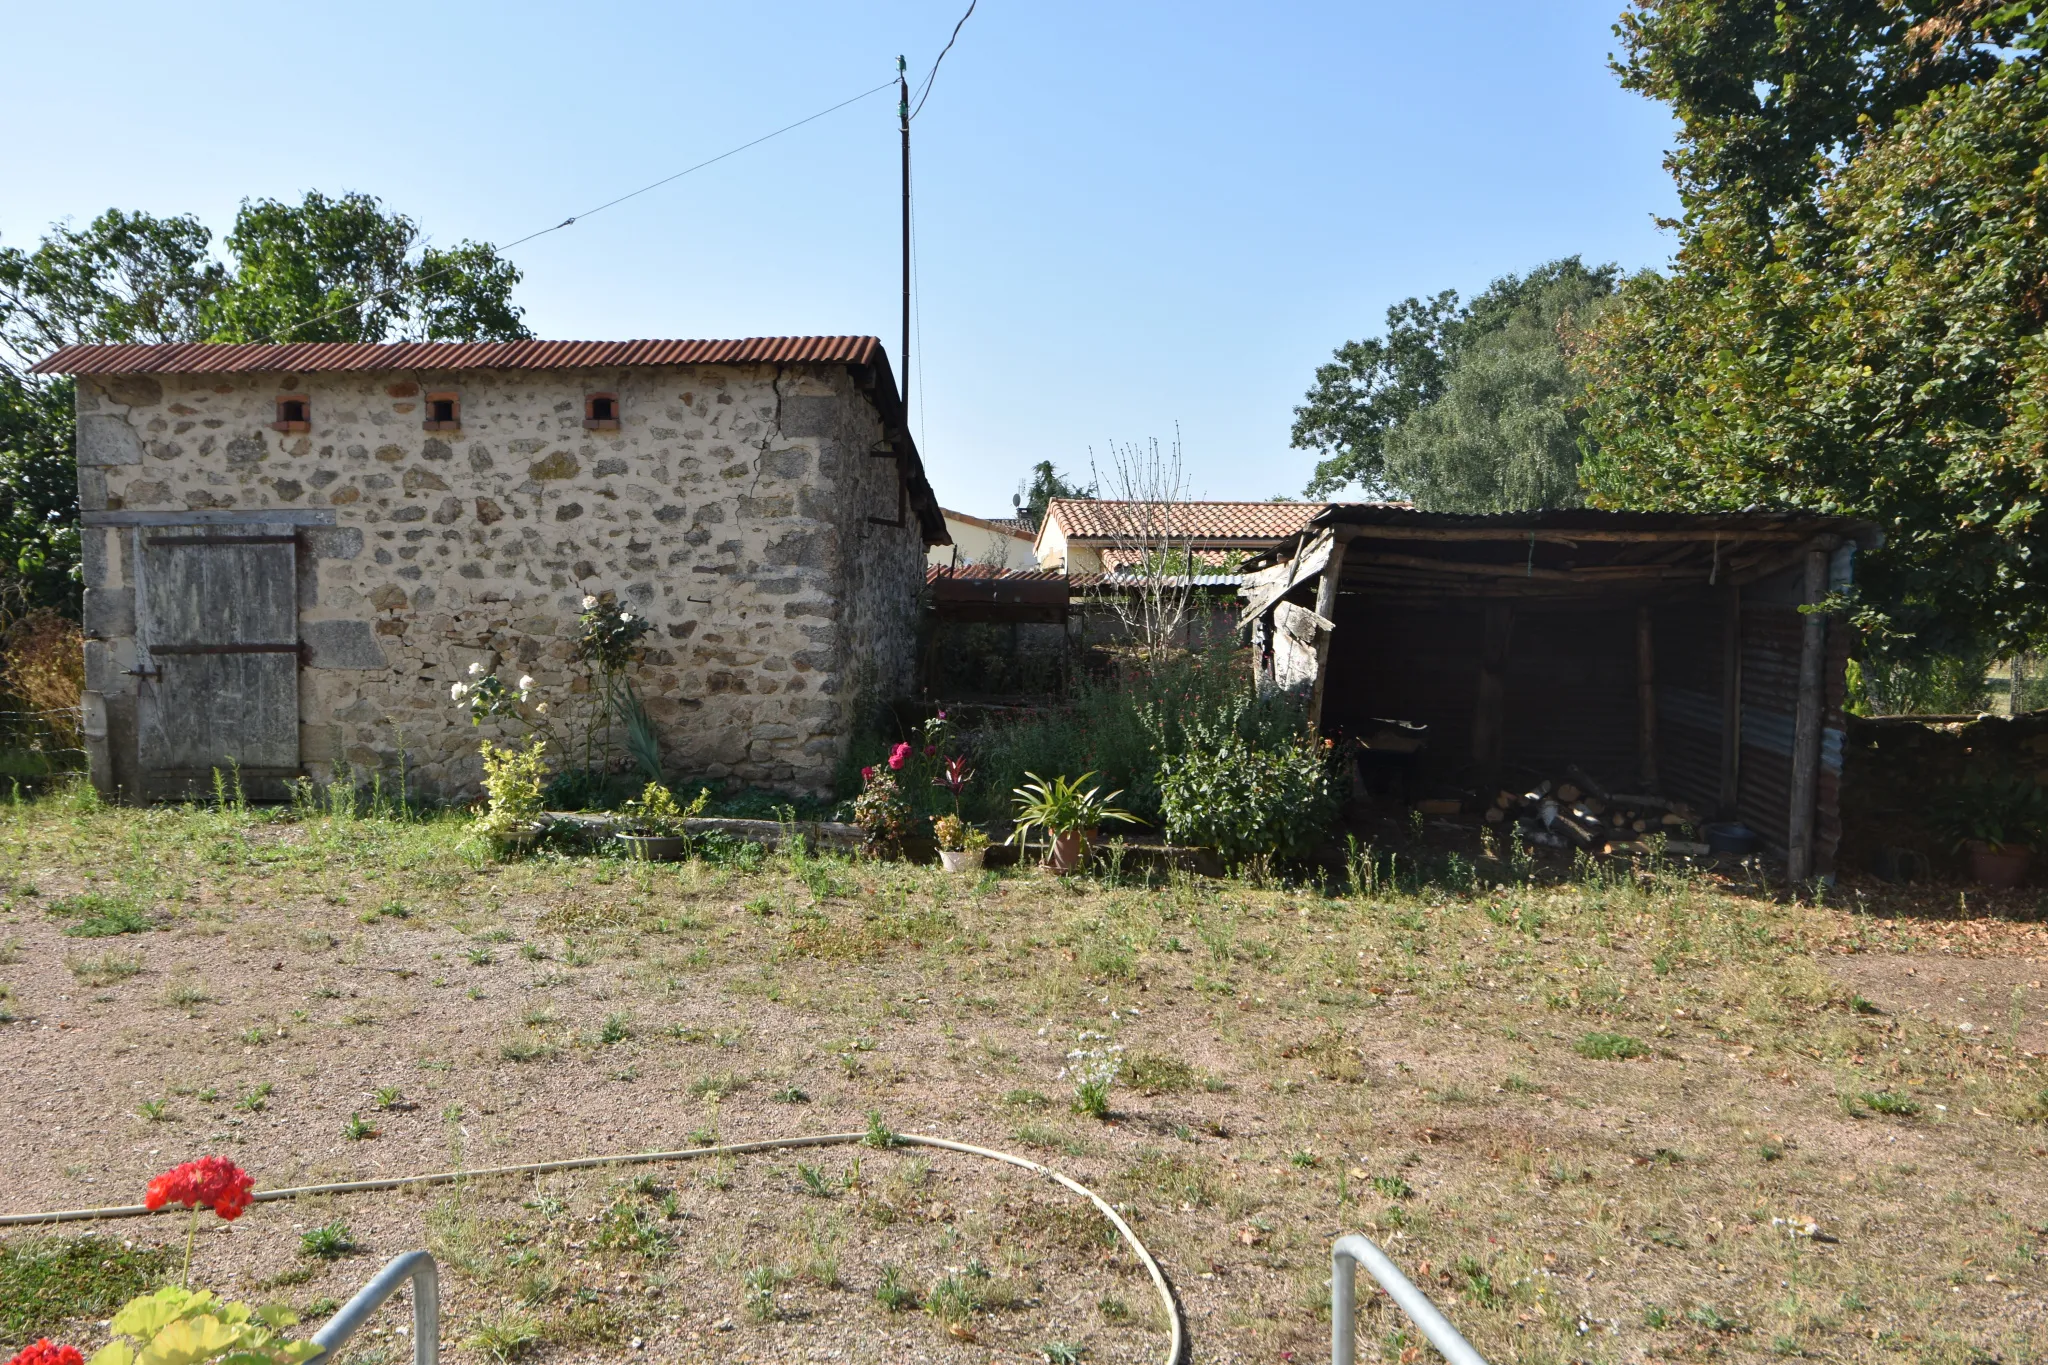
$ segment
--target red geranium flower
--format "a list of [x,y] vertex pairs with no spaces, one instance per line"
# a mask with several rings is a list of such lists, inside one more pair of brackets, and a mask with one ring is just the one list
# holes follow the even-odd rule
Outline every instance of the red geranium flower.
[[200,1206],[210,1207],[224,1220],[231,1221],[244,1213],[253,1198],[253,1177],[225,1157],[209,1156],[182,1164],[154,1178],[146,1189],[145,1206],[153,1211],[174,1203],[189,1208]]
[[54,1343],[44,1338],[23,1349],[9,1360],[8,1365],[84,1365],[83,1356],[77,1348],[71,1345]]
[[900,770],[910,755],[912,747],[908,742],[897,744],[887,760],[889,768],[893,770]]

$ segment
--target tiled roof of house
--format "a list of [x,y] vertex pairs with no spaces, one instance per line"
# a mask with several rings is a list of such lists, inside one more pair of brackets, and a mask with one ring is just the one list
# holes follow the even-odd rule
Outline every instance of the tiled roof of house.
[[[1221,572],[1234,573],[1253,550],[1263,546],[1205,548],[1197,546],[1188,551],[1187,558],[1196,564]],[[1121,549],[1106,547],[1099,552],[1104,569],[1112,573],[1142,567],[1157,555],[1158,551],[1139,546]]]
[[798,363],[869,365],[881,354],[881,342],[872,336],[764,337],[723,340],[553,341],[384,343],[305,343],[261,344],[189,343],[121,345],[75,345],[62,348],[33,367],[33,373],[70,375],[383,372],[398,370],[567,369],[705,364]]
[[1031,540],[1035,534],[1035,528],[1020,518],[983,518],[951,509],[942,509],[945,516],[950,519],[1016,538]]
[[[1171,504],[1170,538],[1197,542],[1240,541],[1249,545],[1276,542],[1305,528],[1328,504],[1303,502],[1189,501]],[[1069,540],[1151,538],[1163,534],[1168,524],[1154,513],[1155,504],[1113,500],[1053,499],[1048,506],[1046,522],[1057,521]]]

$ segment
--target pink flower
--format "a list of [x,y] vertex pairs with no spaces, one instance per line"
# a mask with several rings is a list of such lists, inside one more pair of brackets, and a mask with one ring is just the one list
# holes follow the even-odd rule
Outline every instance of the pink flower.
[[912,746],[905,742],[897,745],[892,751],[887,761],[888,767],[893,770],[901,770],[910,755]]
[[877,770],[874,766],[870,765],[861,768],[861,775],[864,781],[871,782],[874,780]]
[[924,757],[933,757],[937,751],[936,745],[927,744],[923,750]]

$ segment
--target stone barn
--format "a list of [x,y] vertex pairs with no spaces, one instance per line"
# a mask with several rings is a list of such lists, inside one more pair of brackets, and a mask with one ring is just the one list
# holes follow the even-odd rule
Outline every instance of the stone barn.
[[540,693],[577,706],[571,651],[583,597],[607,594],[654,625],[631,677],[657,726],[670,775],[808,794],[827,791],[866,709],[913,688],[917,610],[927,547],[947,539],[882,346],[871,336],[699,341],[73,346],[47,358],[37,372],[75,375],[87,645],[86,726],[93,782],[111,798],[145,800],[186,794],[232,764],[252,795],[278,796],[291,779],[404,768],[415,792],[458,797],[476,788],[478,732],[449,696],[472,662],[536,679]]

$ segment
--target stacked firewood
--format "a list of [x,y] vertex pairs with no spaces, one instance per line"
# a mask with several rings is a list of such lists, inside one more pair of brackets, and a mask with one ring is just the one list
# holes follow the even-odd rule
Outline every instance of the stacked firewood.
[[1584,849],[1588,852],[1623,855],[1649,851],[1658,837],[1666,853],[1705,855],[1709,846],[1698,839],[1704,819],[1684,802],[1650,794],[1609,792],[1576,767],[1560,782],[1544,781],[1524,792],[1501,790],[1483,816],[1493,826],[1511,826],[1517,836],[1537,846]]

